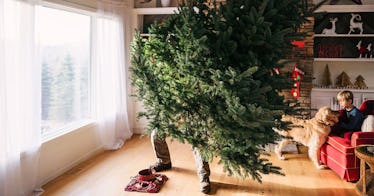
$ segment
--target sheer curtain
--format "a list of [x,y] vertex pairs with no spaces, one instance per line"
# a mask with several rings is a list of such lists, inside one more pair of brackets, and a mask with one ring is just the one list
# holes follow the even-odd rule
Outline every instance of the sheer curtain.
[[0,0],[0,195],[13,196],[38,194],[32,191],[39,187],[37,167],[39,158],[39,148],[41,143],[40,124],[40,85],[40,65],[37,61],[35,50],[34,27],[34,21],[35,7],[32,1]]
[[94,43],[93,52],[94,60],[93,60],[96,70],[94,71],[95,75],[94,80],[96,84],[95,92],[96,114],[99,134],[104,147],[107,149],[117,149],[121,148],[125,140],[131,137],[132,133],[129,126],[127,101],[128,103],[128,83],[126,63],[124,31],[123,15],[121,14],[126,9],[124,5],[111,1],[98,1],[99,12],[95,22]]

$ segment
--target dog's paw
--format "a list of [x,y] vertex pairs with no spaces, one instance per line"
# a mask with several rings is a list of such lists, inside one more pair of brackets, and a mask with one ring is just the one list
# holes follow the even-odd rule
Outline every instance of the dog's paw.
[[323,170],[321,169],[326,169],[329,167],[327,165],[321,164],[316,166],[318,168],[316,169]]
[[286,157],[282,155],[279,155],[277,156],[279,160],[286,160]]

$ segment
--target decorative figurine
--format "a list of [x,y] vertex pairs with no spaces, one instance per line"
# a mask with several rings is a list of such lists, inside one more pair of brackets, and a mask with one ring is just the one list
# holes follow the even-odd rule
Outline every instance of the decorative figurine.
[[354,86],[360,89],[366,89],[367,87],[366,83],[364,82],[365,78],[364,80],[363,76],[359,75],[356,77],[356,82],[355,80]]
[[358,50],[359,54],[359,58],[366,58],[370,57],[371,59],[372,53],[372,45],[370,42],[366,47],[362,44],[362,40],[360,40],[356,46]]
[[360,30],[360,34],[364,33],[363,32],[363,22],[357,22],[354,20],[360,21],[362,20],[360,15],[359,14],[355,14],[351,13],[350,26],[350,31],[347,33],[350,34],[356,30],[354,29],[358,29]]
[[338,18],[330,18],[330,21],[332,25],[331,29],[325,28],[324,30],[323,28],[322,34],[329,35],[336,35],[336,23],[338,20]]

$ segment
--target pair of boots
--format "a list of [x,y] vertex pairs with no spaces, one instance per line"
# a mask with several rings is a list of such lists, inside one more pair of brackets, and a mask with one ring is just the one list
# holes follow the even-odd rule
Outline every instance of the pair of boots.
[[[198,174],[200,178],[200,191],[206,194],[208,194],[210,191],[210,184],[209,175],[207,176],[201,175],[201,174],[199,171]],[[150,166],[150,169],[154,169],[157,172],[168,170],[172,168],[172,166],[171,162],[169,163],[164,164],[160,162],[156,162],[155,164]],[[205,164],[205,168],[206,166],[209,172],[209,165],[207,164]]]
[[[166,170],[173,168],[172,167],[168,146],[166,142],[164,137],[159,137],[156,132],[157,131],[153,131],[151,135],[151,140],[154,151],[157,158],[157,163],[149,167],[157,172],[163,171]],[[195,161],[197,169],[197,173],[199,177],[200,181],[200,191],[206,194],[210,192],[210,179],[209,181],[210,171],[209,164],[202,159],[199,149],[195,148],[193,150]]]

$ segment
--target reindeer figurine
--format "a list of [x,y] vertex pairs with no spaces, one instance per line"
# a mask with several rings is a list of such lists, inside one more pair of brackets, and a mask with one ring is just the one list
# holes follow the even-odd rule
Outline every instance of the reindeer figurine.
[[363,22],[355,22],[355,20],[360,21],[361,21],[361,16],[359,14],[355,14],[351,13],[350,26],[350,31],[347,33],[350,34],[356,30],[354,29],[358,29],[360,30],[360,34],[364,33],[363,32]]
[[323,28],[322,34],[331,35],[336,35],[336,23],[338,20],[338,18],[330,18],[330,21],[332,25],[331,29],[325,28],[324,30]]
[[367,47],[368,53],[367,57],[369,58],[373,58],[374,52],[372,47],[372,43],[369,43]]
[[359,54],[359,58],[363,58],[363,57],[367,58],[369,57],[371,58],[372,57],[371,53],[372,55],[372,44],[370,43],[365,47],[366,46],[362,46],[362,40],[360,40],[356,46],[358,50]]

